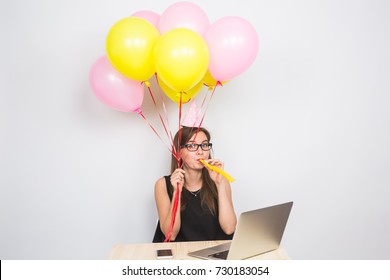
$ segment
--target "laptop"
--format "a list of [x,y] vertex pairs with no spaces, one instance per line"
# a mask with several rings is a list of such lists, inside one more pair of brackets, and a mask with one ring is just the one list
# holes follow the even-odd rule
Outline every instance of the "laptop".
[[237,227],[231,242],[187,253],[190,256],[205,259],[217,259],[236,260],[245,259],[274,250],[278,249],[292,208],[293,202],[289,202],[280,204],[264,208],[241,213],[239,217]]

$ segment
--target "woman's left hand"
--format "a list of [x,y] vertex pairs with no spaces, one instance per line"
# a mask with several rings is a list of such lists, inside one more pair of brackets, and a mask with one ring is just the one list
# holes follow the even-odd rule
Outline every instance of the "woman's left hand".
[[[211,179],[218,185],[225,181],[227,181],[224,177],[224,176],[206,167],[209,173]],[[211,159],[207,160],[208,165],[209,164],[218,167],[218,168],[223,170],[224,168],[224,163],[217,159]]]

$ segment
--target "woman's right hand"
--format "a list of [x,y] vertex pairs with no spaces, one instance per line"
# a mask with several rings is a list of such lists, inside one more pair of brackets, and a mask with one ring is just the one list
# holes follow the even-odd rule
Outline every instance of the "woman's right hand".
[[183,169],[179,168],[178,168],[171,174],[171,178],[170,180],[173,187],[176,192],[177,187],[179,187],[180,192],[181,192],[184,185],[184,176],[185,172]]

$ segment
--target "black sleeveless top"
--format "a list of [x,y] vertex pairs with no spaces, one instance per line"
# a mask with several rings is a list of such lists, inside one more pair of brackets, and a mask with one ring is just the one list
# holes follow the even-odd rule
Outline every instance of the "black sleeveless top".
[[[184,187],[181,194],[182,200],[186,201],[186,205],[185,209],[181,211],[181,225],[180,230],[175,240],[176,242],[189,241],[220,240],[232,239],[233,235],[228,235],[224,233],[220,226],[218,219],[218,215],[214,216],[208,208],[207,206],[202,207],[201,202],[201,193],[197,194],[196,196],[185,188]],[[152,242],[164,242],[165,237],[160,228],[160,222],[158,222],[155,234]],[[166,183],[168,195],[172,201],[173,195],[173,187],[170,182],[170,176],[164,176]]]

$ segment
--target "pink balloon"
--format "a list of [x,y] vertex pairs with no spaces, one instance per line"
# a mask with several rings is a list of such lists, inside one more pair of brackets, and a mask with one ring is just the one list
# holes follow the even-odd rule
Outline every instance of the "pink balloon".
[[245,71],[253,62],[258,52],[259,40],[255,29],[249,22],[239,17],[233,16],[229,16],[220,19],[210,26],[205,36],[205,39],[208,45],[210,54],[209,71],[214,79],[220,82],[230,80]]
[[142,82],[132,80],[126,77],[116,70],[113,67],[106,56],[102,56],[92,65],[90,72],[90,84],[97,98],[107,105],[117,110],[125,112],[135,112],[139,113],[141,112],[140,108],[143,102],[144,90]]
[[157,28],[158,27],[158,23],[160,19],[160,15],[157,13],[152,11],[146,10],[141,10],[131,15],[134,16],[143,18],[147,20],[151,23]]
[[207,14],[198,6],[190,2],[178,2],[168,7],[161,15],[160,20],[158,24],[158,28],[161,34],[163,34],[173,29],[178,28],[185,28],[190,29],[198,33],[199,35],[204,36],[210,24]]

